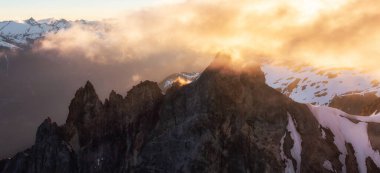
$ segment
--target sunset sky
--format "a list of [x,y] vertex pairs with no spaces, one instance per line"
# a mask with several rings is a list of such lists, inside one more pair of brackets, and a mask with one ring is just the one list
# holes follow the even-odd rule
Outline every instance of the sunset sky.
[[1,0],[0,3],[1,8],[0,13],[0,20],[24,20],[33,17],[37,19],[52,18],[63,18],[71,20],[83,19],[92,20],[98,20],[107,18],[111,18],[114,16],[129,10],[129,11],[146,7],[159,5],[181,1],[179,0],[10,0]]
[[[274,61],[286,62],[311,63],[316,66],[320,66],[332,68],[347,67],[363,70],[378,70],[380,37],[380,24],[374,21],[380,20],[380,1],[368,0],[240,0],[233,1],[227,0],[92,0],[15,0],[9,1],[1,0],[0,20],[24,20],[32,17],[36,19],[51,18],[73,20],[81,19],[90,20],[114,19],[102,21],[107,27],[107,32],[102,33],[102,37],[98,37],[98,33],[88,28],[76,26],[64,32],[46,37],[43,42],[42,49],[58,49],[64,54],[81,51],[86,58],[102,62],[107,62],[111,59],[118,61],[125,61],[155,57],[159,55],[174,54],[180,56],[197,57],[209,57],[222,50],[233,50],[237,57],[244,57],[248,59],[265,57]],[[366,61],[361,60],[366,56]]]

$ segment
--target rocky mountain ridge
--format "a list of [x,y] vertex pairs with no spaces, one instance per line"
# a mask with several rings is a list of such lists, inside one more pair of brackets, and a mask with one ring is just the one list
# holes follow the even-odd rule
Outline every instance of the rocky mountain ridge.
[[145,81],[132,88],[124,97],[112,91],[107,101],[100,102],[93,86],[89,82],[77,91],[69,107],[69,114],[65,124],[59,127],[49,119],[45,120],[39,128],[34,147],[16,155],[12,158],[0,162],[0,172],[168,172],[375,172],[379,171],[380,163],[378,136],[379,116],[361,117],[353,116],[332,108],[314,106],[297,103],[265,83],[265,75],[258,66],[243,68],[237,71],[230,67],[231,59],[228,55],[219,54],[207,69],[192,83],[185,85],[174,83],[163,96],[157,83]]

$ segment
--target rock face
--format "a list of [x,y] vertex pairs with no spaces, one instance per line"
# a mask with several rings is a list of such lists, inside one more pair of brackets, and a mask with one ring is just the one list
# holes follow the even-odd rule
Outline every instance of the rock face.
[[[317,123],[306,106],[294,102],[266,85],[264,75],[258,68],[252,68],[236,71],[225,65],[226,57],[220,57],[209,66],[198,80],[176,91],[167,94],[160,111],[160,119],[151,137],[140,155],[137,170],[143,172],[165,171],[172,172],[282,172],[285,168],[285,158],[292,158],[290,151],[293,145],[287,127],[289,117],[297,123],[300,131],[310,138],[305,141],[305,149],[298,156],[303,158],[303,165],[295,160],[291,164],[299,171],[306,172],[322,170],[323,157],[318,158],[319,150],[325,150],[327,155],[336,155],[334,148],[318,138],[321,134]],[[281,147],[282,137],[290,143],[285,146]],[[281,156],[281,151],[285,152],[285,157]]]
[[[376,102],[374,102],[380,98],[373,93],[368,93],[366,94],[355,94],[339,96],[335,96],[329,104],[330,108],[331,107],[337,108],[345,112],[355,115],[360,115],[367,116],[373,113],[374,113],[376,108],[372,109],[371,105],[376,104]],[[372,111],[374,112],[369,112]]]
[[380,98],[378,98],[371,103],[365,106],[362,110],[361,114],[364,115],[370,115],[374,113],[378,113],[380,110]]
[[23,152],[18,153],[12,158],[3,162],[5,163],[2,169],[2,172],[10,172],[15,173],[19,172],[32,173],[49,173],[53,172],[62,173],[73,173],[77,172],[77,164],[76,155],[69,144],[63,140],[61,135],[60,130],[56,123],[51,122],[50,118],[48,118],[39,126],[36,137],[35,145]]
[[[349,148],[349,156],[342,160],[340,158],[342,152],[338,149],[334,133],[331,128],[323,127],[307,105],[297,103],[266,85],[264,75],[258,66],[241,67],[228,56],[220,54],[195,82],[183,86],[175,84],[163,95],[157,83],[145,81],[132,88],[124,97],[112,91],[108,99],[103,102],[99,100],[94,88],[89,82],[77,91],[69,107],[69,113],[66,123],[59,127],[48,119],[39,128],[35,145],[30,149],[18,154],[14,157],[0,162],[0,169],[4,172],[166,172],[346,172],[347,165],[355,162],[356,144]],[[379,161],[372,158],[365,161],[369,171],[378,169]],[[358,171],[356,166],[354,172]]]
[[157,111],[160,101],[163,96],[156,83],[146,81],[141,83],[130,90],[125,98],[112,91],[108,99],[103,104],[99,99],[91,83],[87,82],[84,88],[80,88],[77,92],[69,107],[70,112],[68,118],[64,127],[66,140],[70,142],[73,146],[77,146],[79,172],[121,172],[128,169],[133,160],[133,154],[139,150],[143,144],[147,134],[153,127],[158,118]]

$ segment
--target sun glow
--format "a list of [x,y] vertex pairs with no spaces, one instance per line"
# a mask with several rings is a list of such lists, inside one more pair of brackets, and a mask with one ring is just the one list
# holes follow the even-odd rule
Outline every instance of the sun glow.
[[[43,41],[42,48],[51,49],[57,49],[64,53],[83,52],[85,57],[95,61],[105,62],[114,60],[119,61],[126,61],[136,59],[153,58],[159,55],[172,56],[176,59],[183,58],[187,63],[207,64],[216,53],[225,50],[232,50],[233,62],[243,62],[251,60],[262,60],[292,64],[297,63],[336,68],[343,67],[377,70],[377,65],[380,60],[378,45],[380,45],[380,24],[375,21],[380,21],[380,1],[366,0],[338,0],[334,1],[322,0],[269,0],[265,1],[257,0],[250,1],[246,0],[230,1],[224,0],[204,1],[194,0],[164,6],[154,7],[144,10],[131,12],[112,21],[105,21],[109,29],[101,33],[102,37],[93,34],[93,32],[80,27],[74,27],[64,32],[49,36]],[[81,35],[81,40],[75,37]]]
[[180,85],[178,86],[183,86],[188,84],[192,82],[191,80],[187,80],[187,79],[181,77],[177,77],[174,81],[174,83],[178,83]]

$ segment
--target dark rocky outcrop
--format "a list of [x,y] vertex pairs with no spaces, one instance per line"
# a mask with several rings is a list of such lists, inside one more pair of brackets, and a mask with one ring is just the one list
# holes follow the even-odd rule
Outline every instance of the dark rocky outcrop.
[[79,172],[122,172],[129,169],[129,165],[133,163],[135,152],[139,151],[148,133],[156,122],[158,118],[157,111],[162,95],[156,83],[147,81],[141,83],[130,90],[125,98],[113,91],[110,94],[109,98],[105,100],[104,105],[99,99],[91,83],[87,83],[84,88],[80,88],[77,92],[69,107],[70,111],[67,121],[64,127],[66,140],[70,141],[72,145],[77,146]]
[[376,165],[371,158],[367,157],[366,160],[367,172],[380,172],[380,168],[376,166]]
[[380,151],[380,125],[378,123],[370,122],[369,122],[367,126],[367,131],[370,143],[373,149]]
[[346,164],[347,168],[345,169],[347,169],[347,173],[355,173],[359,171],[358,168],[357,160],[356,159],[355,154],[355,150],[354,150],[352,145],[348,143],[346,143],[347,155],[345,159]]
[[380,112],[380,98],[378,98],[372,102],[364,107],[362,110],[361,114],[364,115],[371,115],[371,114]]
[[11,159],[5,159],[0,162],[0,167],[3,172],[50,172],[124,172],[129,170],[129,165],[133,163],[133,155],[140,150],[148,133],[153,127],[158,119],[158,109],[162,96],[161,91],[156,83],[147,81],[141,83],[130,90],[125,98],[113,91],[110,94],[109,98],[102,103],[99,99],[92,84],[89,82],[77,91],[69,107],[69,114],[66,122],[63,126],[59,127],[49,119],[45,120],[39,128],[36,137],[36,143],[32,148],[18,154]]
[[365,94],[355,94],[339,96],[335,96],[332,100],[329,106],[332,107],[339,109],[350,114],[367,116],[371,114],[376,110],[374,109],[370,109],[369,106],[375,102],[375,101],[380,98],[378,97],[373,93],[369,93]]
[[[164,172],[283,172],[287,166],[285,157],[289,159],[296,172],[331,172],[323,166],[327,159],[333,169],[339,172],[343,169],[339,159],[340,152],[334,144],[334,138],[331,131],[322,128],[306,105],[297,103],[266,85],[264,75],[258,66],[252,65],[242,67],[227,55],[220,54],[195,82],[183,86],[175,84],[163,95],[157,83],[145,81],[132,88],[124,97],[112,91],[108,99],[103,102],[99,100],[94,88],[90,82],[78,90],[69,107],[69,113],[66,123],[59,127],[48,119],[39,128],[35,145],[30,149],[18,154],[9,160],[0,161],[2,172]],[[303,147],[299,155],[301,162],[294,156],[292,150],[298,143]],[[303,142],[292,138],[297,131]],[[296,127],[296,132],[288,129],[291,122]]]
[[70,145],[62,139],[59,128],[56,123],[51,122],[50,118],[48,118],[39,126],[36,137],[35,145],[23,152],[16,154],[13,158],[9,159],[3,167],[2,172],[7,173],[16,173],[20,172],[25,173],[49,173],[53,172],[58,173],[73,173],[77,172],[77,163],[76,156]]

